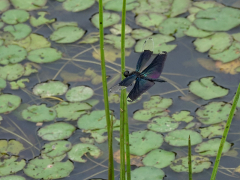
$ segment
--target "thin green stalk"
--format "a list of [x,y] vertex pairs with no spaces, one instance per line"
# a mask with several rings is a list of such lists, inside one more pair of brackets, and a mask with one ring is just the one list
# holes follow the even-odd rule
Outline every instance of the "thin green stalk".
[[[99,0],[99,25],[100,43],[100,48],[101,62],[102,80],[103,89],[104,101],[105,111],[107,124],[108,136],[110,133],[110,116],[109,109],[108,92],[106,76],[105,62],[104,51],[104,37],[103,18],[103,7],[102,0]],[[113,179],[112,178],[112,173],[111,168],[115,169],[114,168],[113,159],[114,158],[110,157],[112,155],[111,151],[112,149],[111,145],[110,138],[108,138],[108,143],[109,157],[109,161],[108,165],[110,170],[109,169],[108,174],[109,180],[115,180]]]
[[191,152],[191,141],[190,136],[189,134],[188,147],[188,160],[189,174],[189,180],[192,180],[192,167]]
[[125,152],[124,135],[124,113],[123,115],[124,109],[124,103],[123,92],[124,90],[121,91],[120,108],[120,180],[125,180]]
[[237,103],[239,99],[240,93],[240,82],[239,85],[233,102],[229,116],[227,122],[221,141],[218,151],[218,152],[215,162],[214,167],[212,173],[211,179],[209,180],[215,180],[218,168],[220,161],[223,148],[225,142],[228,134],[228,132],[230,128],[231,122],[233,118]]
[[[109,139],[110,146],[109,153],[109,162],[112,162],[113,163],[113,153],[112,144],[113,128],[113,113],[112,111],[111,116],[110,128]],[[111,179],[114,180],[114,164],[111,164],[111,166],[109,166],[108,180],[109,179],[113,178]]]

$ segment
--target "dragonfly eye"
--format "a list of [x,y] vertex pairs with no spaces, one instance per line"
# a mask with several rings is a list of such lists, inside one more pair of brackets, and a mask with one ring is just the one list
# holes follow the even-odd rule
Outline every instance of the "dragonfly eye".
[[130,76],[129,75],[129,71],[125,71],[123,75],[126,77]]

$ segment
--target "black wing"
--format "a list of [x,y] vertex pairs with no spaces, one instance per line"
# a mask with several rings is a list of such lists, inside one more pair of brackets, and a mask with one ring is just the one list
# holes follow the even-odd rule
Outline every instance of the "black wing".
[[137,63],[136,70],[137,71],[139,72],[145,65],[150,58],[153,52],[149,50],[144,50],[144,52],[142,52],[139,58]]
[[119,86],[123,86],[127,87],[132,84],[134,80],[135,80],[137,76],[134,74],[131,75],[122,80],[119,84]]

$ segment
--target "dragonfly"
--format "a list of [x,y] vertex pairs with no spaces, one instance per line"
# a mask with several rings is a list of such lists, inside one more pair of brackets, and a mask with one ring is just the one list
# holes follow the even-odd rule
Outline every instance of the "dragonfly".
[[146,64],[152,56],[153,52],[149,50],[144,50],[141,54],[139,58],[136,66],[136,70],[130,73],[129,71],[126,71],[122,74],[126,77],[120,83],[110,89],[110,92],[115,92],[118,88],[118,90],[122,88],[120,87],[125,87],[125,88],[133,84],[134,80],[135,82],[134,86],[133,88],[128,95],[129,100],[127,101],[131,102],[134,101],[145,92],[152,87],[155,83],[156,82],[166,82],[166,81],[159,79],[158,79],[162,72],[167,56],[167,52],[163,51],[162,54],[158,54],[153,60],[150,64],[150,65],[146,67],[143,71],[141,71]]

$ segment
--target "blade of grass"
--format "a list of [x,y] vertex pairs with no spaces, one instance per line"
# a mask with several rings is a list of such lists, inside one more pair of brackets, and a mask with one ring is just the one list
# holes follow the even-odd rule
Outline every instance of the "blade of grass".
[[223,148],[225,142],[228,134],[228,130],[229,131],[232,119],[233,118],[237,103],[239,99],[240,93],[240,82],[239,85],[233,102],[232,106],[227,122],[221,141],[218,151],[218,152],[215,162],[211,177],[211,179],[209,180],[215,180],[218,168],[220,161]]
[[189,134],[188,147],[188,160],[189,174],[189,180],[192,180],[192,167],[191,152],[191,141],[190,136]]

